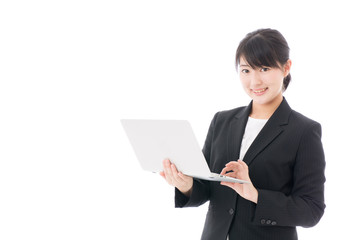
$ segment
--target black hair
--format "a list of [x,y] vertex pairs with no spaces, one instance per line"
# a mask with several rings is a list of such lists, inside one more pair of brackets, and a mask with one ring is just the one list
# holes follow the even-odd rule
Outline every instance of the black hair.
[[[278,68],[282,68],[286,63],[289,59],[289,53],[290,49],[285,38],[283,36],[279,31],[272,29],[258,29],[258,30],[248,33],[242,41],[240,42],[236,52],[236,68],[238,69],[240,62],[240,58],[243,57],[249,65],[253,68],[258,68],[266,66],[271,67]],[[283,80],[283,91],[286,90],[291,80],[290,72]]]

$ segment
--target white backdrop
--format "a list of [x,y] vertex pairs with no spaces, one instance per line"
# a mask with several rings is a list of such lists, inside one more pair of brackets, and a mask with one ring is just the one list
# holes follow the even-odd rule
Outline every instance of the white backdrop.
[[359,84],[358,65],[360,35],[358,29],[359,15],[354,1],[258,1],[144,1],[82,1],[78,0],[52,1],[14,1],[0,2],[0,239],[199,239],[202,231],[207,205],[189,209],[174,209],[173,189],[158,175],[142,171],[120,125],[120,118],[188,119],[192,124],[200,144],[204,141],[211,119],[217,111],[248,104],[250,100],[243,92],[234,65],[234,56],[239,41],[249,32],[259,28],[269,27],[277,29],[287,38],[291,51],[293,80],[285,95],[292,108],[320,122],[323,127],[323,140],[327,163],[326,201],[327,207],[324,217],[315,228],[307,229],[299,228],[300,239],[352,238],[357,235],[359,212],[358,176],[359,168],[358,141],[354,140],[360,133],[358,125]]

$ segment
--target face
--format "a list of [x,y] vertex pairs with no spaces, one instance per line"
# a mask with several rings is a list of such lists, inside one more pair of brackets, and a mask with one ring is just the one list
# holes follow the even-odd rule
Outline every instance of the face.
[[239,69],[241,82],[245,91],[251,98],[255,104],[259,104],[263,105],[270,104],[275,101],[281,99],[282,101],[283,85],[283,80],[288,74],[290,70],[291,64],[290,60],[281,68],[276,68],[264,66],[254,69],[241,57],[240,60],[240,67]]

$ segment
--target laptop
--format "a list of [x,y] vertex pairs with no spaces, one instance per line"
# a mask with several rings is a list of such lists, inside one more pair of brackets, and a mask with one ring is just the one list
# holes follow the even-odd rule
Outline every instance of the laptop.
[[167,158],[184,174],[195,178],[212,181],[221,181],[241,183],[249,183],[249,182],[211,172],[204,156],[197,141],[191,126],[189,122],[185,120],[154,120],[132,119],[122,119],[121,122],[123,127],[140,164],[143,169],[148,171],[155,172],[163,171],[162,161]]

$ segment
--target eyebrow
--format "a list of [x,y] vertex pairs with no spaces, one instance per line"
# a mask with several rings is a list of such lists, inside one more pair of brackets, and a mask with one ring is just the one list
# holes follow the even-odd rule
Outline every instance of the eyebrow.
[[249,65],[245,64],[241,64],[238,66],[243,67],[251,67]]

